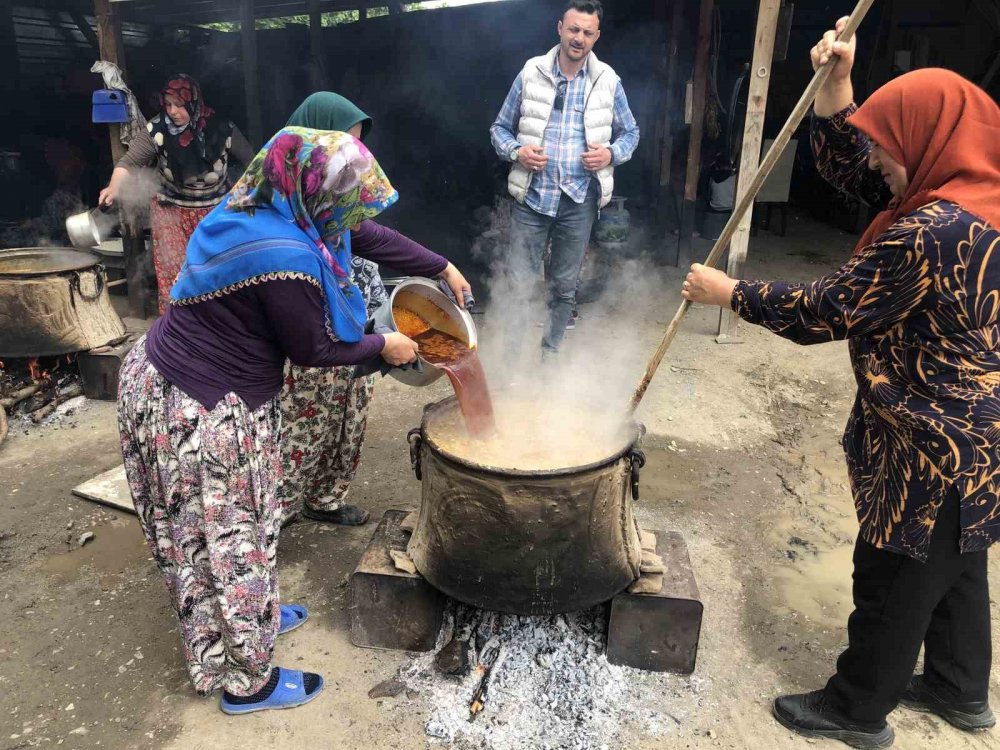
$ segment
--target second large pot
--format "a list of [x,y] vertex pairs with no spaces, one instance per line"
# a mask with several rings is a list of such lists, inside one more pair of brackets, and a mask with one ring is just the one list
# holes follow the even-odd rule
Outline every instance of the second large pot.
[[612,454],[594,464],[542,471],[502,470],[472,463],[448,453],[434,441],[435,419],[458,407],[453,397],[426,407],[421,427],[410,432],[412,463],[422,486],[419,517],[407,551],[421,574],[436,588],[457,600],[482,608],[525,615],[551,614],[585,608],[610,600],[639,577],[641,547],[632,506],[642,460],[636,445],[641,432],[638,424],[630,427],[632,438]]
[[106,278],[98,256],[74,249],[40,247],[0,250],[0,357],[30,357],[71,353],[99,347],[125,334],[125,326],[113,308],[108,295]]

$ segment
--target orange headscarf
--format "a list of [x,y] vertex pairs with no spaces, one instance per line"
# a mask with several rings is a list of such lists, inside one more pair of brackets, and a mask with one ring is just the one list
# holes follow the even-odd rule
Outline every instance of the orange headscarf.
[[858,244],[856,252],[873,242],[899,219],[936,200],[949,200],[1000,230],[1000,108],[984,91],[957,74],[943,69],[922,69],[899,77],[877,90],[847,121],[871,138],[895,160],[906,167],[910,182],[905,195],[892,201],[888,209],[877,216]]

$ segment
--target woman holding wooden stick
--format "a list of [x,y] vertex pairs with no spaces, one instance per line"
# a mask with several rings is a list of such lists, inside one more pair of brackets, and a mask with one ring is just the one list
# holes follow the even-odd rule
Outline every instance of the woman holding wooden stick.
[[[895,737],[885,718],[897,705],[937,714],[964,731],[984,730],[996,724],[987,700],[992,653],[986,551],[1000,536],[1000,312],[1000,111],[985,93],[953,72],[931,69],[916,71],[890,82],[857,108],[850,78],[856,42],[841,43],[830,30],[811,52],[814,68],[836,55],[840,61],[816,100],[811,140],[819,170],[830,183],[872,205],[885,205],[843,267],[809,284],[737,281],[718,270],[695,264],[682,287],[689,301],[730,307],[746,320],[803,345],[848,339],[859,392],[843,440],[860,527],[854,554],[854,611],[848,622],[849,645],[837,661],[837,672],[820,691],[777,698],[772,712],[783,725],[803,735],[839,739],[858,748],[888,747]],[[913,675],[921,645],[926,649],[922,674]]]

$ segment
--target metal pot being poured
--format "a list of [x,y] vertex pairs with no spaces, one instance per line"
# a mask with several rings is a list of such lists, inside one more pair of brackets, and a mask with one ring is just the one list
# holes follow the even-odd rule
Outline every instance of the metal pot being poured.
[[[454,397],[426,406],[421,427],[410,432],[411,462],[422,487],[420,513],[407,551],[420,573],[438,590],[460,601],[487,609],[526,615],[552,614],[589,607],[613,598],[639,577],[642,552],[631,502],[638,493],[638,472],[644,460],[636,447],[643,431],[633,421],[611,430],[598,428],[584,411],[562,415],[562,419],[590,423],[590,432],[562,424],[564,434],[577,436],[577,442],[545,448],[545,404],[498,404],[498,425],[512,437],[507,445],[469,439],[463,433]],[[524,426],[515,436],[508,425]]]

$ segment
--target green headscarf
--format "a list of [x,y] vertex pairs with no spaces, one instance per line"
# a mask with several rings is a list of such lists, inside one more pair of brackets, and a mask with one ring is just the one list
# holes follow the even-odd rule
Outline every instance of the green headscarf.
[[364,141],[374,123],[369,116],[348,99],[336,93],[324,91],[314,93],[307,97],[291,115],[285,126],[305,127],[315,130],[338,131],[346,132],[356,124],[361,123],[362,129],[360,140]]

